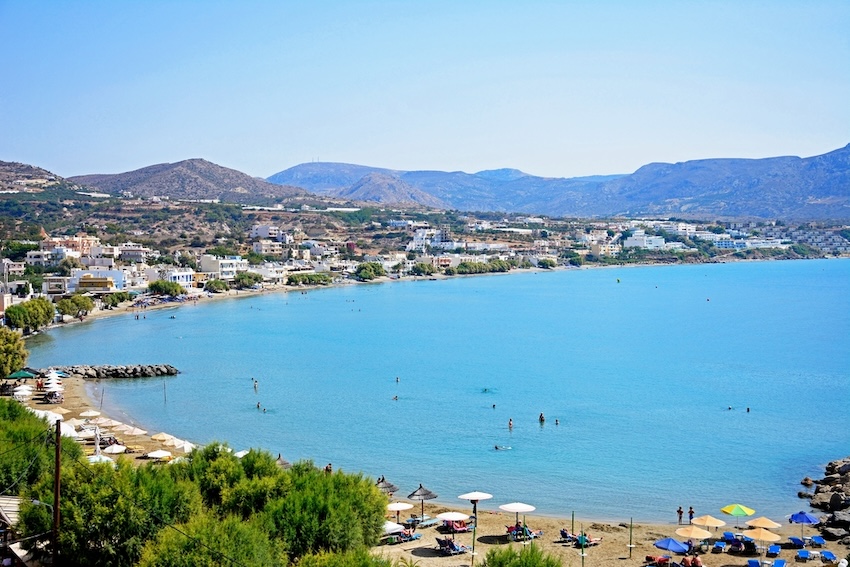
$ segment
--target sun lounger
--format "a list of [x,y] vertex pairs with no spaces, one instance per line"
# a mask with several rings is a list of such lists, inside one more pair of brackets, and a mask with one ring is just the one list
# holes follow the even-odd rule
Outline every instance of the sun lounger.
[[433,526],[438,524],[439,521],[427,515],[419,516],[413,515],[408,522],[414,524],[418,528],[424,528]]
[[713,553],[720,553],[724,552],[727,545],[728,544],[724,541],[718,541],[713,544],[711,551]]
[[733,532],[731,532],[727,531],[723,533],[723,541],[730,543],[734,542],[739,541],[735,536]]
[[468,552],[470,548],[464,545],[456,543],[453,539],[448,540],[448,544],[451,554],[460,554]]
[[777,557],[781,551],[781,547],[778,545],[773,544],[769,546],[766,552],[766,556],[771,557]]
[[773,567],[786,567],[787,561],[784,559],[777,559],[773,561]]
[[532,539],[544,536],[543,535],[543,531],[541,530],[536,531],[532,530],[526,526],[522,530],[522,537],[525,539]]
[[811,542],[813,546],[821,547],[825,546],[826,543],[823,537],[819,535],[816,535],[811,537]]
[[447,521],[443,523],[450,532],[459,533],[463,533],[471,531],[471,527],[462,521]]
[[588,547],[597,545],[603,541],[601,537],[596,538],[592,538],[584,535],[580,535],[577,539],[575,545],[577,547]]
[[414,533],[407,530],[397,535],[400,542],[407,542],[416,540],[421,538],[423,536],[419,533]]
[[798,550],[796,556],[796,560],[802,562],[808,561],[811,557],[811,553],[807,550],[803,549],[799,549],[801,550]]
[[749,559],[747,562],[747,567],[762,567],[760,561],[757,559]]
[[740,552],[744,551],[745,547],[744,542],[736,539],[735,541],[729,542],[729,552]]
[[647,567],[651,566],[660,567],[666,567],[669,563],[672,557],[664,555],[660,556],[647,555],[645,558],[645,563]]
[[828,550],[822,550],[820,556],[821,554],[821,559],[823,563],[829,565],[833,565],[837,564],[837,559],[836,555],[832,552]]
[[801,538],[795,537],[794,538],[793,536],[788,538],[791,543],[793,547],[801,549],[805,547],[805,542]]
[[557,542],[562,543],[569,543],[574,542],[577,538],[576,534],[572,534],[566,529],[560,529],[560,533],[561,539]]

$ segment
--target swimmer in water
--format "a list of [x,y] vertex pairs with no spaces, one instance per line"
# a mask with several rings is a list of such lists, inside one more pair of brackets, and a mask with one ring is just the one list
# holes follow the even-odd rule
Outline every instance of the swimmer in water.
[[508,426],[511,430],[513,426],[512,418],[509,418]]

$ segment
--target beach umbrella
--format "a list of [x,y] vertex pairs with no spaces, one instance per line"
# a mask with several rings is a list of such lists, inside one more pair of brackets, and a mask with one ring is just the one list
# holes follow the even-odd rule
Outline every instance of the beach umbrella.
[[707,527],[716,527],[714,528],[725,526],[726,522],[709,515],[705,515],[693,519],[690,524]]
[[534,511],[536,508],[531,505],[519,502],[515,502],[507,504],[501,505],[498,507],[502,510],[509,512],[514,512],[516,515],[516,523],[519,523],[518,516],[519,513],[525,513]]
[[29,385],[24,384],[22,385],[16,386],[13,390],[13,392],[18,393],[26,392],[31,393],[33,388]]
[[66,437],[77,438],[78,434],[74,427],[75,426],[70,425],[66,422],[60,422],[60,435]]
[[[172,438],[166,440],[162,445],[169,447],[179,447],[185,442],[175,437],[170,437]],[[247,454],[250,450],[245,450],[241,451],[233,454],[238,458],[241,458]]]
[[91,455],[87,457],[88,463],[115,463],[112,459],[104,455],[100,454],[94,454],[96,455]]
[[803,511],[799,512],[791,515],[789,519],[793,523],[797,523],[801,524],[801,540],[803,537],[803,525],[807,524],[814,525],[820,523],[820,519],[813,515]]
[[698,539],[700,540],[708,538],[712,535],[710,532],[699,527],[691,525],[678,529],[674,532],[678,535],[690,539]]
[[736,525],[738,525],[738,518],[745,516],[750,516],[754,514],[755,510],[739,504],[731,504],[720,509],[725,514],[730,515],[736,518]]
[[77,427],[85,424],[86,422],[87,421],[80,419],[76,418],[72,418],[63,422],[73,427]]
[[393,522],[389,521],[385,521],[384,525],[383,530],[384,535],[389,535],[395,533],[399,533],[405,530],[403,525]]
[[424,501],[437,498],[436,494],[427,489],[420,483],[419,487],[412,493],[408,495],[408,499],[413,500],[417,500],[421,501],[421,516],[424,516]]
[[480,500],[492,499],[492,495],[488,493],[477,491],[466,493],[459,496],[458,498],[468,500],[473,504],[473,515],[476,519],[477,524],[477,505]]
[[71,412],[71,410],[66,409],[60,406],[59,406],[52,409],[53,412],[62,415],[64,415]]
[[[442,521],[447,522],[453,522],[464,521],[468,520],[470,516],[461,512],[450,511],[448,512],[444,512],[437,515],[436,518]],[[454,531],[453,529],[449,531],[451,531],[454,539]]]
[[192,443],[187,441],[184,441],[183,445],[179,447],[184,453],[191,453],[193,449],[195,449],[196,446]]
[[775,529],[781,527],[781,524],[775,522],[763,516],[746,522],[744,523],[749,526],[754,528],[758,528]]
[[160,432],[151,436],[151,439],[157,441],[167,441],[174,438],[173,436],[164,432]]
[[675,553],[680,553],[682,554],[687,553],[688,549],[687,545],[673,538],[665,538],[655,542],[653,545],[657,548]]
[[781,540],[781,536],[770,531],[762,527],[757,527],[752,529],[743,531],[742,534],[747,537],[758,540],[763,544],[765,542],[775,542]]
[[144,435],[148,432],[146,431],[136,427],[132,427],[126,431],[124,435],[131,436],[135,436]]
[[290,463],[285,459],[283,458],[281,453],[279,453],[278,457],[275,462],[276,465],[282,469],[288,469],[292,467],[291,463]]
[[8,379],[25,379],[34,378],[35,374],[28,372],[24,370],[19,370],[7,376]]
[[398,487],[386,480],[383,475],[376,481],[376,485],[379,490],[384,493],[390,495],[394,493],[398,490]]
[[147,457],[153,459],[162,459],[167,458],[172,456],[172,453],[169,451],[159,449],[161,450],[156,450],[146,454]]
[[396,501],[391,503],[386,506],[389,511],[396,511],[396,522],[399,522],[399,515],[400,511],[409,509],[413,508],[413,505],[409,503]]
[[126,446],[115,444],[116,445],[111,445],[107,447],[103,450],[103,453],[110,454],[120,454],[125,452],[127,448]]
[[99,411],[92,410],[88,410],[81,413],[80,414],[81,417],[89,418],[90,417],[96,417],[100,415]]

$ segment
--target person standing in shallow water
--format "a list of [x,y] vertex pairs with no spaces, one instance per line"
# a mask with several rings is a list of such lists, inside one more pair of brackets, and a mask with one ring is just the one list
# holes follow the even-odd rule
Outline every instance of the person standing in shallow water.
[[682,524],[683,516],[684,512],[682,507],[680,505],[677,510],[678,520],[678,524],[680,525]]
[[689,524],[691,524],[695,514],[695,512],[692,506],[690,506],[688,512],[689,520]]
[[508,427],[510,429],[512,429],[513,425],[512,418],[509,418]]

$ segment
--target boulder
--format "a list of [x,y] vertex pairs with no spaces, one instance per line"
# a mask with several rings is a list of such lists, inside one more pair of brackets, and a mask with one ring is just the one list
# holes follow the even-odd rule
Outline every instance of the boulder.
[[822,533],[825,539],[834,540],[839,540],[849,536],[850,532],[843,528],[836,528],[830,527],[822,529]]
[[801,484],[807,487],[811,487],[814,483],[814,481],[809,477],[807,476],[802,479]]
[[828,526],[833,527],[847,528],[850,529],[850,511],[836,511],[829,517],[826,523]]

